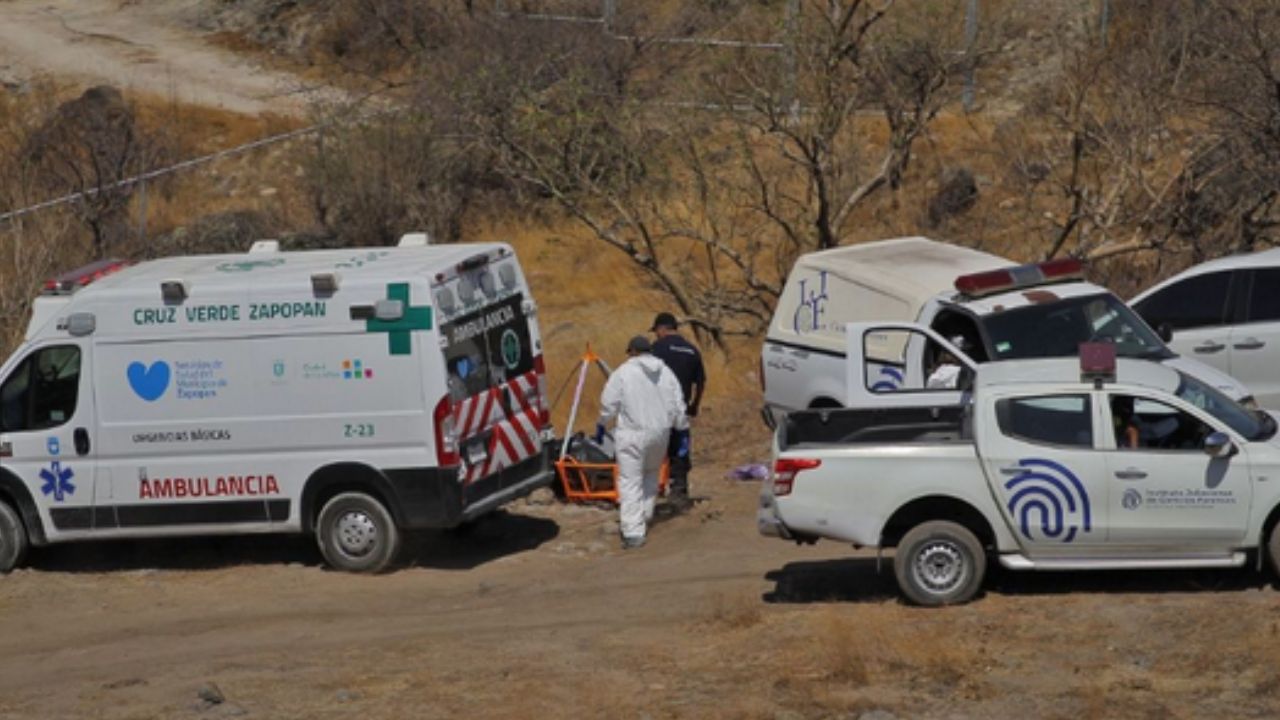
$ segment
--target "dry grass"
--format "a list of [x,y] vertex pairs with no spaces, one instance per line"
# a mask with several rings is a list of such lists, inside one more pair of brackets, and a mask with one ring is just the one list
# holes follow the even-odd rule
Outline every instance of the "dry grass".
[[729,595],[717,592],[711,595],[709,599],[709,610],[707,614],[707,620],[719,627],[734,630],[741,630],[753,628],[760,624],[763,619],[763,613],[759,599],[750,596],[738,595]]

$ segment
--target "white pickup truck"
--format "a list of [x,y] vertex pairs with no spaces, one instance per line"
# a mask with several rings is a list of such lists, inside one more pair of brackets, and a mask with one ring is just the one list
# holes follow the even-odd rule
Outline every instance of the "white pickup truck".
[[[1107,345],[1084,346],[1082,357],[975,364],[931,330],[910,323],[849,324],[850,409],[821,409],[790,413],[777,431],[774,472],[763,488],[757,526],[763,535],[804,542],[825,538],[864,547],[893,548],[896,580],[908,601],[929,606],[965,602],[979,593],[989,558],[1012,570],[1054,570],[1243,567],[1251,554],[1280,572],[1280,444],[1273,415],[1244,407],[1190,374],[1153,362],[1114,357]],[[867,382],[861,364],[867,350],[896,332],[925,337],[895,341],[902,346],[923,338],[955,354],[963,367],[959,389],[889,389]]]

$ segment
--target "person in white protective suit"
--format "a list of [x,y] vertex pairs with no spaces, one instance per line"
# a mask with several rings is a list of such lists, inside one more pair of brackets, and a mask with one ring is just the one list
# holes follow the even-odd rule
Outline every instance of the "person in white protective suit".
[[611,374],[601,395],[601,411],[596,430],[596,439],[602,439],[606,423],[616,418],[614,440],[618,470],[618,486],[620,509],[620,524],[624,549],[639,547],[645,543],[646,523],[652,520],[658,488],[658,479],[662,463],[666,456],[671,429],[687,430],[686,410],[679,382],[664,361],[650,354],[651,346],[646,336],[632,337],[627,347],[628,359]]

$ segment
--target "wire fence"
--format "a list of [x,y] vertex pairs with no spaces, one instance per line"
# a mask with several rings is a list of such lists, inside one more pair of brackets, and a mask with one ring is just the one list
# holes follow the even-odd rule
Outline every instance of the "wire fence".
[[156,169],[111,183],[47,200],[27,207],[0,213],[0,222],[10,221],[35,212],[136,185],[141,185],[148,181],[172,174],[188,170],[279,143],[319,132],[326,125],[314,125],[308,127],[265,137],[237,146],[220,150],[209,154],[187,159],[168,166]]
[[[138,186],[142,204],[139,235],[145,234],[145,211],[146,183],[151,180],[190,170],[321,131],[328,125],[319,124],[265,137],[243,144],[185,160],[111,183],[53,198],[28,206],[0,212],[0,225],[10,223],[27,215],[130,187]],[[618,0],[601,0],[601,11],[599,16],[584,16],[543,13],[520,13],[507,10],[504,0],[494,0],[495,15],[511,19],[600,25],[611,37],[621,42],[645,42],[657,44],[682,45],[696,45],[725,48],[741,48],[774,51],[786,50],[787,45],[782,42],[760,42],[732,39],[683,37],[641,37],[613,32],[617,16]],[[682,103],[684,107],[708,110],[737,110],[706,103]],[[799,12],[799,0],[788,0],[788,13]]]
[[[788,37],[772,41],[758,41],[722,38],[667,36],[642,37],[637,35],[616,32],[620,0],[600,0],[600,15],[578,15],[521,12],[507,9],[506,0],[494,0],[494,12],[499,17],[527,21],[596,24],[611,38],[620,42],[699,46],[714,48],[757,50],[782,53],[794,97],[795,67],[792,39],[802,0],[787,0],[785,5],[784,32]],[[25,207],[0,212],[0,224],[9,223],[27,215],[135,185],[139,186],[145,204],[145,182],[169,175],[186,171],[301,137],[314,134],[324,129],[329,124],[318,124],[257,139],[253,141],[182,161],[102,186],[53,198]],[[971,47],[978,34],[979,0],[955,0],[966,3],[964,34]],[[740,111],[741,107],[702,102],[675,102],[671,106],[717,111]],[[975,101],[975,82],[971,68],[966,74],[962,97],[965,110],[971,109]],[[1110,14],[1110,0],[1099,0],[1099,30],[1105,35]],[[346,122],[368,117],[363,115]]]

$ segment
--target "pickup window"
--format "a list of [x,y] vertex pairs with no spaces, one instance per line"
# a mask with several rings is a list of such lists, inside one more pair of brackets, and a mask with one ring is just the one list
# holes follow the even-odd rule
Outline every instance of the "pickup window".
[[1205,437],[1213,432],[1213,428],[1189,414],[1159,401],[1114,393],[1108,400],[1118,449],[1201,451]]
[[1045,396],[1010,398],[999,400],[996,405],[997,418],[1000,429],[1004,435],[1036,443],[1070,447],[1091,448],[1093,444],[1090,403],[1088,395],[1051,395]]
[[785,420],[779,427],[778,442],[781,450],[808,445],[871,443],[955,443],[972,441],[969,417],[969,405],[913,408],[843,409],[821,409],[788,413]]

